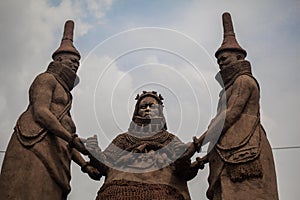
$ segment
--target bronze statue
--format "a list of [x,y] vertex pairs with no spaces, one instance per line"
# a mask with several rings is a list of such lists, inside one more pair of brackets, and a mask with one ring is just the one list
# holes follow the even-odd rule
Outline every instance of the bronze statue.
[[216,78],[223,88],[221,92],[216,116],[211,122],[206,133],[201,136],[200,143],[202,143],[204,139],[211,142],[210,147],[211,150],[207,156],[200,161],[205,162],[209,162],[210,173],[208,178],[209,186],[207,193],[207,197],[214,200],[217,199],[227,200],[240,199],[263,199],[274,200],[278,199],[276,176],[272,151],[265,132],[260,121],[260,104],[259,106],[260,92],[259,85],[256,79],[252,76],[250,62],[245,59],[247,53],[237,42],[233,28],[230,13],[223,13],[224,40],[220,48],[216,51],[215,55],[221,71],[217,74]]
[[[196,176],[199,169],[203,168],[205,163],[209,163],[210,170],[207,197],[212,200],[243,199],[263,199],[274,200],[278,199],[276,176],[272,151],[260,121],[260,107],[259,103],[260,95],[259,84],[252,75],[250,63],[245,58],[247,53],[238,43],[235,37],[230,13],[223,13],[224,41],[215,54],[221,71],[215,76],[223,88],[221,92],[216,116],[211,122],[206,132],[199,138],[194,138],[194,142],[185,144],[173,134],[167,131],[167,125],[163,112],[163,97],[154,91],[145,91],[136,97],[136,104],[132,119],[127,132],[118,135],[103,152],[98,145],[97,136],[91,137],[85,140],[86,148],[76,133],[76,128],[70,114],[72,99],[71,91],[76,81],[76,73],[79,66],[80,54],[73,45],[73,37],[74,21],[66,22],[60,47],[52,55],[53,60],[45,72],[38,75],[33,82],[29,91],[29,105],[27,109],[18,119],[6,151],[0,175],[0,197],[8,200],[23,199],[64,200],[70,192],[70,165],[72,160],[78,164],[83,172],[87,173],[92,179],[100,180],[101,176],[105,176],[105,180],[97,195],[97,200],[108,199],[113,200],[128,199],[132,200],[157,199],[186,200],[190,198],[187,182]],[[200,152],[200,146],[210,141],[209,152],[204,158],[197,158],[197,162],[191,163],[191,158],[196,151]],[[86,162],[79,153],[89,156],[90,161]]]
[[38,75],[33,82],[29,91],[29,105],[26,111],[22,113],[17,122],[7,148],[1,171],[0,180],[0,197],[7,200],[26,199],[60,200],[65,199],[70,191],[70,168],[71,160],[75,161],[86,172],[94,179],[99,179],[99,172],[88,164],[81,156],[79,152],[87,155],[88,153],[83,144],[76,134],[76,128],[70,114],[72,100],[72,96],[70,92],[73,89],[79,64],[80,54],[73,45],[73,35],[74,21],[67,21],[65,24],[64,33],[60,47],[53,53],[52,57],[54,61],[50,63],[46,71]]
[[105,182],[98,192],[97,200],[104,199],[118,200],[125,199],[137,200],[146,199],[170,199],[175,200],[184,199],[190,199],[187,182],[196,176],[199,168],[192,166],[189,158],[180,158],[190,144],[185,144],[178,138],[167,130],[167,125],[163,113],[163,98],[154,91],[150,92],[144,91],[141,95],[137,95],[135,108],[128,132],[118,135],[106,149],[102,152],[98,145],[96,136],[88,138],[86,142],[87,148],[91,153],[90,160],[90,164],[98,169],[105,178]]

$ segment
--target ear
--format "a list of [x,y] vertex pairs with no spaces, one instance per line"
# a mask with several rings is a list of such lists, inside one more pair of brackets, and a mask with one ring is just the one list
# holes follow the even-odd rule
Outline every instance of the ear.
[[241,60],[245,58],[244,57],[242,54],[238,53],[237,56],[237,60]]
[[62,57],[57,55],[56,57],[55,55],[54,61],[62,62],[60,61],[62,61]]

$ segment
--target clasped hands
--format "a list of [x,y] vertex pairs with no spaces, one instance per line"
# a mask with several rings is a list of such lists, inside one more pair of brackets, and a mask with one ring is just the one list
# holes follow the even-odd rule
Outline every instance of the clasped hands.
[[[206,132],[205,131],[198,139],[195,135],[193,138],[193,141],[188,147],[185,152],[181,157],[180,159],[186,159],[186,160],[191,158],[196,152],[201,152],[201,147],[204,141],[206,134]],[[204,156],[203,158],[198,157],[197,156],[196,161],[193,162],[191,166],[193,168],[203,169],[205,164],[208,162],[207,157],[208,156]]]
[[[102,153],[101,149],[98,144],[98,140],[96,135],[92,136],[83,141],[85,144],[85,148],[89,153],[89,155],[91,155],[97,159],[101,159],[102,156],[101,151]],[[197,151],[198,153],[201,151],[201,147],[205,138],[206,134],[206,132],[199,137],[200,138],[194,137],[193,136],[193,141],[191,145],[189,145],[189,146],[185,152],[181,157],[180,159],[190,159]],[[205,164],[208,162],[207,158],[205,155],[203,158],[197,157],[195,161],[192,163],[192,167],[195,168],[203,169]]]
[[[96,135],[87,139],[83,139],[78,137],[78,135],[74,134],[69,142],[69,146],[72,148],[75,148],[80,152],[85,155],[97,155],[101,150],[98,145],[98,143]],[[101,176],[102,176],[98,170],[92,166],[89,162],[85,162],[81,167],[81,171],[88,174],[90,178],[94,179],[95,180],[100,180]],[[88,144],[85,147],[84,143]]]

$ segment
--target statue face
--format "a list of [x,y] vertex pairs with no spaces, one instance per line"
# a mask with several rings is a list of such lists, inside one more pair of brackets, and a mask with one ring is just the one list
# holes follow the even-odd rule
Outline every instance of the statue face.
[[159,105],[157,100],[152,97],[145,97],[140,101],[138,109],[138,115],[142,117],[148,117],[150,118],[159,117]]
[[225,51],[223,52],[222,52],[218,55],[217,60],[218,63],[221,70],[227,67],[228,66],[232,65],[232,64],[237,62],[238,60],[236,52]]
[[58,61],[72,69],[75,73],[76,73],[78,69],[80,64],[79,63],[79,57],[73,54],[69,53],[62,53],[58,54],[55,58],[56,61]]

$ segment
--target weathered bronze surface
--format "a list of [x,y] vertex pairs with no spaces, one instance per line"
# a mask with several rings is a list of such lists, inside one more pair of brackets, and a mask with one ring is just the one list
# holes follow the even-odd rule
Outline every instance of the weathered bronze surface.
[[86,164],[79,151],[84,154],[88,153],[80,139],[75,134],[76,128],[70,114],[72,100],[72,96],[70,92],[73,89],[76,77],[76,72],[79,66],[80,54],[73,45],[73,34],[74,22],[69,20],[65,25],[64,33],[61,44],[57,51],[53,55],[53,62],[50,63],[46,71],[38,75],[30,86],[29,95],[29,104],[26,111],[22,113],[17,122],[7,148],[1,171],[0,180],[0,198],[5,200],[28,199],[58,200],[66,198],[71,189],[69,184],[71,176],[70,171],[70,164],[72,159],[94,178],[99,179],[97,170]]
[[163,98],[155,92],[146,92],[146,91],[136,97],[137,102],[131,123],[129,127],[128,132],[118,135],[112,142],[103,152],[99,149],[96,136],[87,139],[87,148],[91,151],[93,156],[90,156],[91,164],[97,168],[105,177],[105,181],[98,193],[97,200],[104,199],[131,199],[135,200],[150,199],[190,199],[187,182],[196,176],[198,169],[197,167],[192,167],[190,159],[182,159],[181,156],[189,145],[184,144],[180,139],[167,131],[167,127],[163,112]]
[[[216,77],[222,88],[216,115],[211,121],[207,131],[199,138],[194,138],[193,142],[186,144],[173,134],[167,131],[167,125],[163,112],[163,97],[154,91],[145,91],[141,94],[137,95],[135,108],[132,119],[127,132],[119,134],[104,151],[100,149],[96,135],[86,139],[86,147],[76,134],[76,128],[70,113],[72,101],[71,91],[76,81],[76,73],[79,66],[80,54],[73,44],[73,35],[74,21],[66,21],[63,37],[59,47],[52,55],[53,61],[49,65],[46,71],[37,76],[30,87],[29,94],[29,104],[27,110],[20,115],[7,148],[0,175],[0,198],[11,200],[20,199],[30,199],[59,200],[66,199],[70,191],[70,166],[72,159],[80,166],[83,172],[88,174],[93,180],[100,180],[101,176],[105,176],[105,180],[97,195],[97,200],[108,199],[112,200],[125,199],[137,200],[150,199],[169,199],[179,200],[190,199],[187,182],[196,176],[199,169],[203,168],[205,163],[209,163],[210,172],[208,177],[209,187],[206,195],[209,199],[216,200],[264,199],[273,200],[278,199],[278,195],[273,155],[265,131],[260,122],[260,93],[259,84],[252,74],[250,62],[245,59],[247,52],[237,43],[230,14],[224,12],[223,17],[224,38],[220,48],[215,53],[220,70]],[[205,142],[210,142],[209,153],[203,158],[191,164],[191,158]],[[86,162],[80,154],[89,155],[90,162]]]
[[225,200],[256,199],[263,199],[274,200],[278,199],[276,176],[272,151],[264,129],[261,124],[260,119],[260,91],[258,82],[252,75],[250,63],[245,58],[247,54],[245,50],[239,45],[235,37],[231,17],[229,13],[223,13],[224,40],[222,44],[215,54],[221,71],[217,74],[216,78],[223,88],[221,92],[216,116],[211,122],[205,135],[206,140],[211,141],[210,151],[206,158],[206,162],[209,162],[210,171],[208,180],[209,186],[207,193],[207,197],[214,200],[219,199]]

